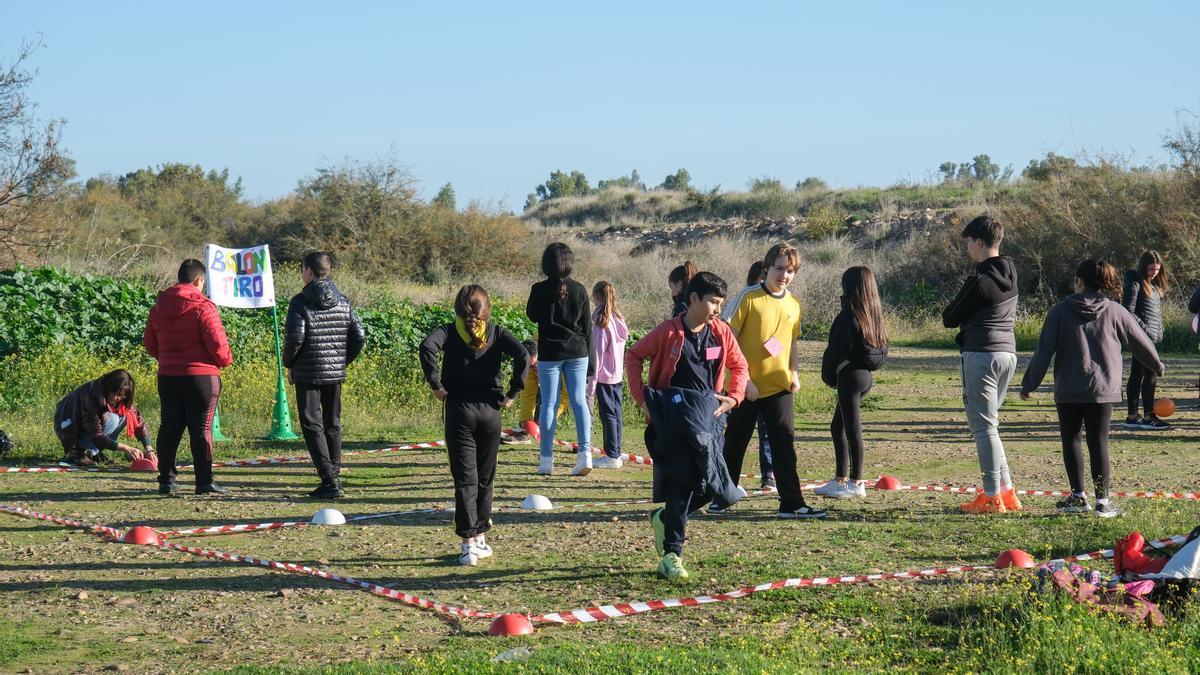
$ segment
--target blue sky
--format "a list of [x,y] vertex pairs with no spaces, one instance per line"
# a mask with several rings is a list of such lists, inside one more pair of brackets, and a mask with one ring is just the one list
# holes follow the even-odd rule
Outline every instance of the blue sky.
[[637,169],[649,184],[684,166],[699,186],[743,189],[751,176],[776,176],[788,184],[811,174],[839,186],[928,180],[944,160],[966,161],[980,152],[1017,169],[1044,153],[1118,152],[1140,162],[1165,161],[1160,137],[1175,127],[1177,109],[1200,112],[1200,52],[1194,49],[1200,9],[1198,2],[1043,2],[1031,3],[753,3],[367,3],[363,2],[23,3],[7,7],[0,29],[0,62],[9,62],[24,38],[45,42],[29,63],[39,71],[31,91],[42,115],[67,118],[64,140],[82,177],[174,162],[194,163],[240,175],[251,200],[287,195],[302,177],[342,160],[393,157],[411,168],[426,196],[452,181],[460,198],[519,209],[528,193],[554,169],[582,169],[593,182]]

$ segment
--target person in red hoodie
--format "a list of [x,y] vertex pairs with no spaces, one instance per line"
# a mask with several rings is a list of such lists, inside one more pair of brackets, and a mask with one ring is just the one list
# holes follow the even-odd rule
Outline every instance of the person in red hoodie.
[[161,405],[161,425],[157,439],[159,454],[159,494],[169,495],[176,491],[176,455],[184,429],[189,433],[196,481],[195,494],[225,493],[226,489],[214,482],[212,466],[212,423],[221,388],[219,371],[233,362],[227,337],[216,305],[203,294],[206,275],[204,263],[189,258],[180,265],[177,284],[161,292],[150,312],[144,334],[144,344],[149,354],[158,361],[158,388]]

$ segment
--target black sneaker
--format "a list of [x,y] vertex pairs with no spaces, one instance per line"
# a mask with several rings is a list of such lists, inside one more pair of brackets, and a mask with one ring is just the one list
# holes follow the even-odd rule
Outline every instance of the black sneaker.
[[1086,513],[1092,510],[1088,502],[1086,496],[1073,494],[1063,500],[1056,502],[1055,506],[1057,511],[1061,513]]
[[732,511],[732,506],[719,504],[714,502],[708,505],[705,510],[708,515],[719,515],[728,513]]
[[1128,430],[1138,430],[1142,429],[1141,419],[1136,415],[1128,415],[1122,426]]
[[1170,429],[1171,425],[1161,420],[1153,415],[1151,415],[1144,418],[1141,423],[1141,428],[1146,430],[1159,431]]
[[501,444],[506,445],[527,445],[531,443],[532,437],[527,433],[522,432],[514,434],[501,436]]
[[308,497],[314,499],[336,499],[345,495],[336,484],[328,484],[324,483],[309,493]]
[[791,511],[782,511],[778,512],[777,517],[784,519],[824,519],[827,515],[827,511],[822,509],[818,509],[808,506],[803,506],[799,508]]
[[160,479],[159,482],[158,491],[159,495],[165,496],[169,496],[178,492],[178,483],[173,479],[166,481]]
[[204,484],[197,484],[194,491],[196,495],[211,494],[225,494],[229,491],[227,489],[214,482],[209,482]]
[[1102,502],[1098,500],[1094,510],[1097,517],[1104,518],[1112,518],[1122,515],[1122,512],[1117,504],[1110,499]]
[[764,489],[776,489],[777,487],[776,480],[773,474],[767,474],[762,478],[761,483],[761,487]]

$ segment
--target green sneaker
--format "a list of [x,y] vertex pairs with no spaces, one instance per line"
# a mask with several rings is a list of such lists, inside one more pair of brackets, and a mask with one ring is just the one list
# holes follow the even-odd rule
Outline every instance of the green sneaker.
[[659,576],[670,581],[679,581],[686,580],[689,575],[683,565],[682,560],[677,554],[671,552],[664,555],[661,560],[658,570]]
[[657,556],[661,558],[664,554],[665,527],[662,521],[663,508],[654,509],[650,514],[650,522],[652,526],[654,534],[655,545]]

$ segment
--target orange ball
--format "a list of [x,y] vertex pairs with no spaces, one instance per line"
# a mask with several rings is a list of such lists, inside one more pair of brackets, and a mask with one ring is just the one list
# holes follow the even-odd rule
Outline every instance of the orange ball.
[[1153,409],[1156,416],[1160,418],[1170,417],[1175,411],[1175,402],[1169,398],[1160,398],[1155,403]]

